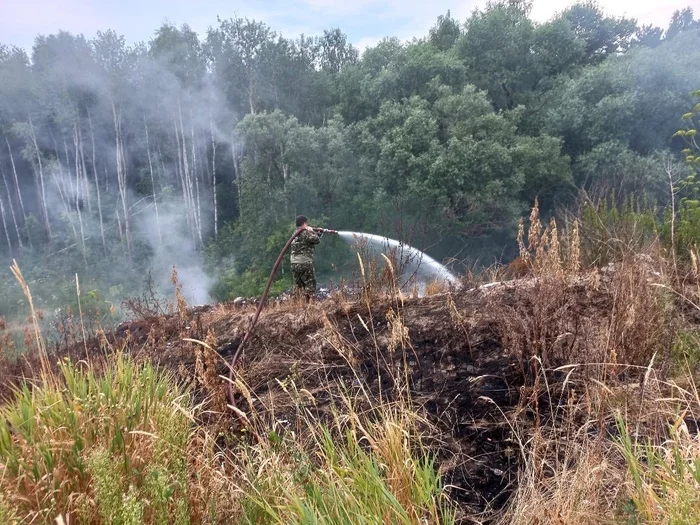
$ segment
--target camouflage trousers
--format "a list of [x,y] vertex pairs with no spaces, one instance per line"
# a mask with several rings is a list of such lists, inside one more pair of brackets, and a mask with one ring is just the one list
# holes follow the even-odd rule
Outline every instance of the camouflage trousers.
[[301,264],[297,263],[291,265],[294,284],[294,293],[299,294],[303,294],[309,297],[313,296],[316,291],[316,284],[315,269],[313,263],[305,263]]

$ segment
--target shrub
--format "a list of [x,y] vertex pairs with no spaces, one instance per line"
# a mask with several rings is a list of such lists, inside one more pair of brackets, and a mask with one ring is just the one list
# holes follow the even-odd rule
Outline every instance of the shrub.
[[589,200],[583,204],[581,216],[581,242],[585,265],[603,266],[611,262],[620,261],[631,255],[643,252],[658,239],[660,227],[659,213],[654,206],[647,201],[630,196],[619,203],[614,194],[609,197],[595,202]]

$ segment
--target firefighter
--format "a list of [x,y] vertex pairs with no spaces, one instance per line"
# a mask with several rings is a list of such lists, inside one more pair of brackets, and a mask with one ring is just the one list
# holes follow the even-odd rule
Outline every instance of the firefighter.
[[314,255],[315,247],[320,241],[320,235],[315,232],[308,224],[308,219],[303,215],[296,217],[296,227],[303,230],[293,241],[291,245],[291,265],[294,284],[294,293],[305,296],[309,300],[316,294],[316,282],[314,262]]

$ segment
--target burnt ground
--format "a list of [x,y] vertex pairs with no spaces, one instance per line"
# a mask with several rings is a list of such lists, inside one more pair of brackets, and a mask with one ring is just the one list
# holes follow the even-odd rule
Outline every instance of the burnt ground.
[[[484,293],[475,292],[439,295],[397,302],[387,299],[374,301],[370,309],[361,301],[339,304],[331,300],[312,306],[281,305],[264,311],[239,363],[239,373],[255,396],[256,412],[274,405],[276,422],[293,422],[297,403],[286,395],[277,380],[294,379],[297,386],[310,392],[315,400],[313,410],[322,413],[329,411],[340,389],[358,390],[360,383],[377,399],[393,400],[408,368],[411,401],[419,405],[434,425],[432,442],[435,446],[445,483],[453,487],[452,494],[470,513],[483,511],[488,507],[502,507],[516,479],[517,457],[508,423],[496,405],[505,413],[510,412],[518,402],[524,379],[518,357],[503,346],[496,321],[482,318],[479,312],[484,303]],[[183,336],[210,342],[222,358],[230,358],[239,345],[253,311],[251,307],[237,308],[233,304],[190,311],[186,321],[174,316],[166,320],[154,318],[123,324],[114,335],[114,341],[129,341],[129,347],[180,373],[191,373],[197,366],[197,344],[182,341]],[[215,361],[217,375],[228,375],[228,368],[223,359]],[[238,393],[237,406],[249,410],[245,396]],[[151,348],[162,349],[154,356]]]
[[[407,300],[373,298],[371,305],[361,300],[349,301],[336,297],[312,305],[274,304],[264,311],[238,365],[238,372],[253,394],[252,400],[239,392],[235,403],[243,410],[257,414],[279,428],[293,424],[298,403],[281,386],[290,378],[314,397],[313,410],[320,414],[329,413],[341,390],[358,390],[362,384],[374,399],[392,400],[406,380],[411,399],[425,414],[433,426],[427,441],[435,449],[442,477],[466,516],[502,509],[517,482],[520,453],[513,427],[524,429],[541,420],[533,406],[541,409],[546,401],[536,390],[537,365],[550,369],[566,363],[601,362],[600,348],[611,349],[620,365],[613,371],[621,378],[630,380],[626,364],[646,365],[649,355],[638,350],[649,341],[655,342],[647,351],[660,351],[668,338],[656,315],[663,315],[653,294],[635,294],[636,314],[624,316],[626,336],[618,340],[609,337],[609,328],[622,317],[614,305],[629,284],[621,279],[593,277],[568,282],[531,279]],[[170,316],[145,318],[120,325],[114,332],[89,340],[89,353],[125,348],[134,354],[157,362],[193,384],[199,399],[215,397],[224,407],[227,383],[220,377],[228,375],[227,361],[239,345],[253,313],[253,307],[224,304],[191,309]],[[83,344],[57,350],[78,359],[85,357]],[[24,360],[12,373],[14,377],[30,373],[30,364]],[[221,358],[184,338],[206,341]],[[225,420],[228,428],[236,431],[238,420],[232,415]],[[548,374],[552,384],[563,379],[563,373]],[[577,383],[569,378],[568,387]]]

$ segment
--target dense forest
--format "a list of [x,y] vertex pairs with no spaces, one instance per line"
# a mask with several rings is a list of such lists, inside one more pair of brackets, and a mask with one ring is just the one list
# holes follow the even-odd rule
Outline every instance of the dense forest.
[[[337,28],[317,36],[284,37],[261,21],[220,17],[205,35],[164,23],[148,42],[130,45],[111,29],[91,39],[65,32],[37,37],[31,52],[0,44],[0,257],[7,265],[16,258],[40,308],[55,308],[74,303],[78,273],[85,308],[103,308],[140,293],[148,281],[165,290],[174,264],[190,301],[202,301],[258,293],[299,212],[308,215],[314,224],[385,235],[404,240],[460,268],[513,256],[518,220],[537,196],[542,214],[548,215],[576,205],[581,191],[623,199],[633,194],[661,210],[672,196],[668,187],[685,179],[684,139],[675,134],[694,103],[691,93],[700,87],[700,21],[689,8],[675,13],[666,28],[638,25],[635,20],[608,16],[595,3],[576,4],[544,24],[530,19],[528,1],[492,2],[463,21],[441,15],[427,35],[406,43],[389,37],[360,53]],[[0,316],[25,315],[23,297],[8,268],[0,273]],[[343,273],[341,241],[325,242],[318,270],[326,280]]]

